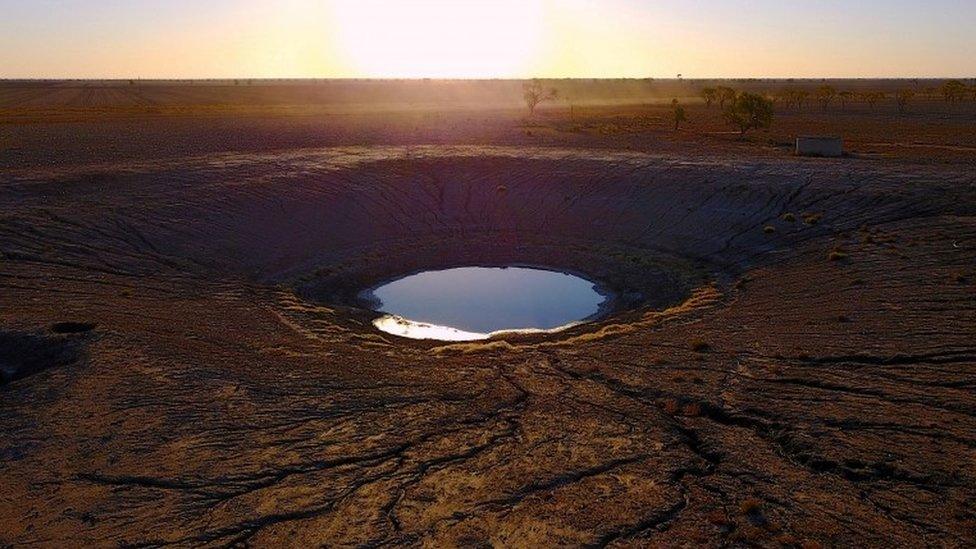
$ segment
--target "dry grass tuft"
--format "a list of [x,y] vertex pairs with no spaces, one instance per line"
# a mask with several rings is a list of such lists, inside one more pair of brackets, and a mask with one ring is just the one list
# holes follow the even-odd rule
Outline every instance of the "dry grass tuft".
[[765,226],[763,230],[765,234],[773,234],[777,232],[776,228],[774,226],[768,225],[766,226]]
[[681,406],[677,399],[667,399],[662,402],[661,406],[664,411],[670,415],[677,415],[681,410]]
[[831,261],[841,261],[849,258],[849,254],[842,250],[838,248],[837,249],[831,250],[828,255],[828,259]]
[[804,223],[808,225],[816,225],[821,221],[823,217],[823,213],[816,213],[804,212],[801,216]]
[[453,344],[432,348],[430,351],[434,354],[460,354],[464,355],[481,352],[494,351],[515,351],[519,349],[506,341],[493,341],[485,343],[478,342],[474,343],[463,343]]
[[626,324],[610,324],[595,332],[582,334],[566,341],[581,342],[586,342],[599,340],[607,337],[635,332],[637,329],[634,325]]
[[691,348],[694,352],[701,353],[705,353],[710,351],[711,347],[709,343],[701,339],[694,339],[691,344]]
[[697,417],[701,415],[701,405],[698,403],[691,403],[684,406],[682,410],[682,414],[687,417]]
[[353,334],[350,338],[351,341],[361,343],[370,346],[388,346],[391,344],[389,340],[378,334],[372,334],[366,333],[364,334]]
[[795,214],[791,213],[786,213],[781,216],[782,220],[786,222],[793,223],[797,220]]
[[716,526],[728,526],[731,522],[728,517],[724,512],[719,510],[716,510],[711,512],[706,515],[706,520],[710,523]]
[[791,534],[785,533],[776,537],[776,541],[783,546],[791,547],[800,545],[797,538]]
[[758,512],[761,508],[761,502],[754,498],[750,498],[740,502],[739,509],[742,514],[748,514]]

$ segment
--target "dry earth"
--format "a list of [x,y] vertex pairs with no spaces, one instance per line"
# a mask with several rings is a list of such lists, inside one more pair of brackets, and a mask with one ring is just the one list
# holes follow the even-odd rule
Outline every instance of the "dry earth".
[[[550,112],[530,121],[514,110],[345,112],[204,114],[172,99],[172,113],[117,113],[53,104],[27,117],[9,98],[31,98],[21,88],[4,91],[0,171],[0,494],[0,546],[312,546],[404,544],[434,546],[972,546],[976,523],[976,222],[972,109],[950,116],[931,104],[908,120],[884,115],[785,114],[774,131],[742,142],[723,134],[714,112],[693,108],[693,130],[666,132],[665,111],[655,106],[593,107],[583,113]],[[612,317],[556,335],[459,345],[401,341],[375,332],[351,295],[371,282],[420,268],[509,263],[543,264],[587,273],[623,295]],[[783,144],[787,133],[826,125],[842,128],[860,154],[836,160],[794,158]],[[914,124],[937,136],[943,153],[903,146],[899,155],[869,150],[868,144],[895,138]]]

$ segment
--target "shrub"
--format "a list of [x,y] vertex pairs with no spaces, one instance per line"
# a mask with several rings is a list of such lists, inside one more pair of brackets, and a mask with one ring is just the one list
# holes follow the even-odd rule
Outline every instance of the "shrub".
[[774,226],[768,225],[764,227],[763,231],[767,234],[771,234],[776,233],[776,229]]
[[847,259],[850,255],[839,249],[835,249],[830,251],[827,258],[831,261],[841,261]]
[[786,213],[781,216],[782,220],[786,222],[793,223],[797,220],[795,214],[791,213]]
[[731,102],[724,112],[727,122],[738,129],[741,135],[745,135],[750,129],[762,129],[771,127],[773,116],[773,110],[772,101],[760,95],[744,92]]
[[679,128],[681,123],[687,121],[687,116],[684,107],[679,104],[677,99],[672,99],[672,115],[674,123],[674,129],[676,132]]
[[694,339],[691,345],[692,350],[699,353],[703,353],[707,352],[711,350],[711,346],[705,341],[701,339]]

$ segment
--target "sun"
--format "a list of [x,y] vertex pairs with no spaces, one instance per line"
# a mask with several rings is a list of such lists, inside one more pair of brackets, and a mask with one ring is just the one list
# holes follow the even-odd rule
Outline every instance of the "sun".
[[430,0],[408,1],[373,0],[333,0],[330,4],[335,34],[332,38],[339,49],[339,57],[359,76],[374,78],[496,78],[521,76],[531,69],[539,51],[544,29],[541,0]]

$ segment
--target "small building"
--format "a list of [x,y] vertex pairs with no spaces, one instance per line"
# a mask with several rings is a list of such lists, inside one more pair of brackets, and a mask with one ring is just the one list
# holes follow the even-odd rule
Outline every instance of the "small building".
[[800,136],[796,140],[796,154],[802,156],[833,157],[839,157],[844,155],[842,138],[834,137]]

